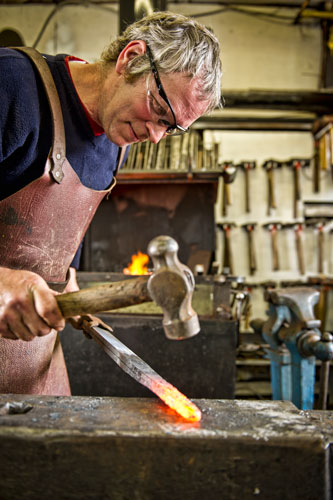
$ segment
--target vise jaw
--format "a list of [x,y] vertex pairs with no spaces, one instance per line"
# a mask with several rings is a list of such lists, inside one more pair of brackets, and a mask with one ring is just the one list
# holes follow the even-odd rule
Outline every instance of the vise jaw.
[[319,301],[319,291],[306,287],[294,287],[296,288],[268,289],[263,295],[269,306],[267,320],[255,319],[250,324],[256,332],[261,334],[268,346],[267,352],[271,362],[271,376],[273,399],[284,399],[293,401],[296,406],[302,409],[313,409],[316,358],[325,362],[333,359],[333,340],[332,335],[326,332],[322,334],[320,330],[321,322],[314,316],[314,307]]
[[269,303],[269,313],[270,319],[263,326],[262,334],[266,341],[271,345],[272,336],[274,346],[283,343],[287,345],[296,343],[300,355],[305,358],[313,355],[324,362],[333,359],[333,345],[331,336],[323,335],[320,331],[321,321],[314,316],[314,307],[318,303],[320,294],[318,290],[304,287],[271,290],[266,290],[264,296],[265,300]]

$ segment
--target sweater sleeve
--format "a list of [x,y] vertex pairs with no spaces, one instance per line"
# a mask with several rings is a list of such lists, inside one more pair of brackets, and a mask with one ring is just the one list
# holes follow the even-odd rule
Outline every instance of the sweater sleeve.
[[0,162],[4,161],[25,145],[27,140],[31,140],[36,124],[36,108],[33,104],[34,99],[33,97],[36,92],[36,85],[34,81],[34,74],[28,61],[25,61],[19,53],[16,57],[15,51],[8,49],[0,49],[0,85],[1,101],[0,124],[1,137],[0,152]]
[[49,123],[48,108],[45,104],[46,98],[30,62],[25,56],[12,49],[0,48],[0,93],[1,97],[0,118],[0,199],[4,198],[22,187],[34,177],[36,178],[43,170],[49,149],[52,135],[52,128],[45,126]]

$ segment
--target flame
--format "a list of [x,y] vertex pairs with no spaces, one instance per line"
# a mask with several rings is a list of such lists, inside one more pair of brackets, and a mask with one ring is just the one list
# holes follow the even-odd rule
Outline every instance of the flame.
[[201,420],[201,412],[199,408],[183,394],[177,389],[173,386],[164,380],[160,379],[155,381],[151,384],[150,389],[154,393],[171,408],[174,410],[184,418],[189,421],[196,422]]
[[148,272],[148,268],[149,256],[139,251],[137,254],[132,255],[132,259],[130,264],[128,264],[128,267],[123,269],[123,273],[126,274],[136,275],[149,274]]

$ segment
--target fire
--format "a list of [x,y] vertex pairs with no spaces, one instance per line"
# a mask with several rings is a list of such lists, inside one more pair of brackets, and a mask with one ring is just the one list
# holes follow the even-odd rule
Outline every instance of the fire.
[[132,255],[131,262],[128,266],[128,267],[123,269],[123,273],[125,274],[138,275],[149,274],[148,272],[148,268],[149,256],[139,251],[137,254]]
[[201,420],[201,412],[199,408],[183,394],[177,389],[173,386],[164,380],[160,379],[153,382],[150,388],[155,394],[171,408],[174,410],[184,418],[189,421],[196,422]]

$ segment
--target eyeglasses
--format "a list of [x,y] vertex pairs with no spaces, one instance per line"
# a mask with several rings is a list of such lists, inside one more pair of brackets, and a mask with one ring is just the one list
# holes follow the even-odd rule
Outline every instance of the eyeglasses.
[[[181,135],[187,133],[189,130],[189,128],[184,128],[177,124],[175,114],[170,103],[168,98],[164,90],[155,64],[153,58],[150,48],[149,48],[147,44],[146,48],[146,52],[148,56],[150,63],[152,73],[155,80],[158,92],[160,96],[167,104],[171,112],[174,121],[174,125],[170,125],[168,121],[162,121],[165,126],[167,127],[166,131],[166,135]],[[150,91],[148,91],[149,97],[158,104],[154,98]]]

